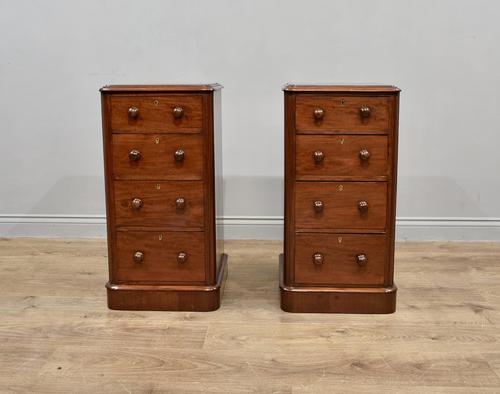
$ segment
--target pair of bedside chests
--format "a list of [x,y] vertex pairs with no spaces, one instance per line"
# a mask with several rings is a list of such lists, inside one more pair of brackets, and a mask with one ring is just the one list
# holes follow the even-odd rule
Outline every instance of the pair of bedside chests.
[[[221,85],[125,85],[107,86],[101,89],[105,170],[109,280],[106,286],[109,308],[127,310],[210,311],[219,308],[228,270],[228,257],[224,250],[224,234],[219,219],[223,217],[221,126]],[[393,283],[399,89],[393,86],[323,85],[290,85],[285,85],[285,178],[284,251],[279,260],[279,282],[282,310],[295,312],[393,313],[396,305],[396,287]]]

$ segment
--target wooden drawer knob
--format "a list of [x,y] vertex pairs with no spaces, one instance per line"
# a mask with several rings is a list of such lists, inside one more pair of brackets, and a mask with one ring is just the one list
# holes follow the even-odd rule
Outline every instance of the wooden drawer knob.
[[136,210],[140,209],[142,207],[143,203],[143,201],[139,198],[134,198],[132,201],[132,208]]
[[144,259],[144,252],[140,251],[136,251],[133,256],[133,259],[135,263],[141,263]]
[[369,118],[371,114],[371,110],[370,107],[366,106],[364,106],[360,108],[360,116],[363,118]]
[[183,161],[185,157],[185,153],[184,150],[180,149],[179,149],[175,151],[174,156],[175,160],[179,162],[181,162]]
[[177,258],[178,263],[185,263],[187,261],[188,257],[187,253],[183,252],[179,252]]
[[313,254],[313,263],[319,265],[323,264],[324,260],[324,256],[321,253],[317,252]]
[[358,201],[358,209],[362,214],[367,212],[368,210],[368,202],[364,200],[360,200],[362,201]]
[[370,152],[366,149],[361,149],[359,153],[359,158],[364,161],[367,161],[370,157]]
[[323,119],[325,111],[321,108],[315,108],[313,112],[314,117],[316,120],[320,120]]
[[356,262],[360,267],[366,265],[367,261],[367,256],[364,254],[357,254],[356,257]]
[[323,152],[318,150],[313,153],[313,158],[316,163],[320,163],[323,162],[325,156]]
[[313,202],[313,207],[315,211],[315,212],[319,213],[323,211],[324,205],[323,201],[319,200]]
[[138,117],[139,113],[139,109],[136,107],[130,107],[128,110],[128,115],[130,119],[136,119]]
[[182,107],[178,106],[173,108],[172,113],[174,117],[174,118],[179,119],[183,117],[184,113],[184,109]]
[[175,204],[176,202],[176,209],[179,210],[184,210],[186,205],[186,202],[184,198],[183,197],[179,197],[178,199],[177,197]]
[[129,153],[129,157],[130,161],[136,162],[140,160],[141,156],[141,152],[136,149],[132,149]]

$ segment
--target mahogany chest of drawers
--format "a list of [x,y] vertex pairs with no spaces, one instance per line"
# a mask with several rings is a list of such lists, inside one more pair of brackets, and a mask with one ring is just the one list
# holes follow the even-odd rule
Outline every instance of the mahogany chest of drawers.
[[216,225],[216,218],[222,215],[221,99],[219,85],[189,85],[133,86],[118,85],[101,88],[106,192],[109,280],[107,284],[108,306],[112,309],[208,311],[218,309],[227,270],[227,256],[224,252],[222,228]]
[[395,311],[397,289],[393,282],[395,226],[399,89],[391,86],[286,85],[284,89],[285,99],[285,206],[284,255],[280,256],[281,309],[292,312],[390,313]]

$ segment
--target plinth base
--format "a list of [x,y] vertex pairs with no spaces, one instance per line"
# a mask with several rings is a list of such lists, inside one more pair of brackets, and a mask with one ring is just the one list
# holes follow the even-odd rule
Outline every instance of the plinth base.
[[284,257],[282,253],[279,258],[281,305],[282,310],[289,312],[304,313],[354,313],[379,314],[394,313],[396,306],[396,296],[397,288],[396,286],[380,288],[370,287],[302,287],[286,286],[284,280]]
[[220,306],[220,302],[222,297],[228,269],[228,256],[223,253],[217,276],[217,282],[215,286],[209,286],[187,285],[180,286],[170,285],[144,285],[122,284],[117,285],[109,283],[106,284],[109,308],[117,310],[136,310],[159,311],[212,311],[217,310]]

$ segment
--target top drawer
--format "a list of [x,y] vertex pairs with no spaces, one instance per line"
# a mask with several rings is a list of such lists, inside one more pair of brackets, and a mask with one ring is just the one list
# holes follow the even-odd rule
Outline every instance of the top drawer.
[[383,134],[388,133],[390,126],[390,105],[392,98],[382,96],[378,97],[368,96],[343,96],[331,94],[299,94],[296,98],[296,129],[298,133],[309,134],[324,134],[343,133],[366,134]]
[[202,129],[202,95],[187,95],[170,94],[166,95],[113,95],[111,98],[111,128],[113,132],[168,133],[199,133]]

